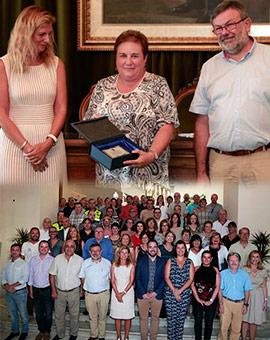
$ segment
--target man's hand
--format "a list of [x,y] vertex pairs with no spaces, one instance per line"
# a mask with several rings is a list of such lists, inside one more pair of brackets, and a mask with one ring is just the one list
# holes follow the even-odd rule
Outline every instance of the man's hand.
[[224,304],[219,304],[219,310],[221,314],[224,314]]
[[149,298],[150,299],[154,299],[157,295],[157,293],[153,291],[153,292],[148,294]]
[[52,291],[51,295],[53,299],[57,299],[58,297],[58,295],[56,290],[52,290]]
[[146,295],[145,293],[142,297],[144,298],[142,299],[149,300],[149,296],[147,292]]
[[206,173],[200,174],[198,172],[197,177],[197,181],[199,184],[203,184],[205,185],[210,184],[210,181],[208,175]]

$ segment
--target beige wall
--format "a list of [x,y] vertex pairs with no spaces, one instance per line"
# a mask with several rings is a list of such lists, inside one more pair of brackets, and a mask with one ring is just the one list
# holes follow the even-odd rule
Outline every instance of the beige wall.
[[58,204],[58,192],[56,187],[46,187],[40,193],[40,189],[35,188],[15,190],[14,189],[2,190],[0,195],[1,199],[0,212],[1,219],[0,240],[2,242],[1,253],[0,268],[2,268],[2,264],[6,261],[9,256],[9,248],[12,242],[12,240],[16,232],[16,228],[26,228],[29,230],[32,226],[36,226],[40,227],[42,221],[44,217],[49,217],[55,221]]
[[270,205],[269,201],[270,193],[270,183],[266,183],[253,185],[247,185],[231,183],[224,186],[224,205],[228,211],[228,215],[229,219],[233,220],[237,223],[239,228],[245,226],[249,227],[252,233],[260,231],[265,231],[270,232]]

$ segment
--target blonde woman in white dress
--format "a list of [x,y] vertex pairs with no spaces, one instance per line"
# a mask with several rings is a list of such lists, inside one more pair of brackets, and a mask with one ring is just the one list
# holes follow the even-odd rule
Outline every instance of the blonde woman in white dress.
[[122,320],[126,321],[125,322],[125,335],[124,339],[127,340],[129,337],[129,333],[131,325],[131,319],[135,317],[134,308],[134,290],[133,285],[135,274],[135,269],[129,247],[127,246],[122,246],[121,248],[117,249],[115,253],[115,257],[111,269],[111,281],[113,289],[111,297],[111,306],[110,315],[115,321],[115,326],[117,334],[117,339],[121,340],[121,332]]
[[61,131],[66,117],[66,82],[63,62],[55,55],[53,46],[54,42],[52,24],[56,21],[50,12],[35,6],[29,6],[24,9],[18,17],[11,33],[7,54],[0,59],[0,143],[1,147],[0,160],[0,185],[8,185],[39,186],[62,182],[66,177],[66,159],[64,141]]

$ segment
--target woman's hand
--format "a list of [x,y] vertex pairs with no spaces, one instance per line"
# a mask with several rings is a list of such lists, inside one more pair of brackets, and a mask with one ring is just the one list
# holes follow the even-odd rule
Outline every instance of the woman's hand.
[[118,293],[120,292],[116,293],[116,297],[118,301],[118,302],[123,303],[123,296],[126,294],[124,292]]
[[139,154],[139,157],[135,160],[129,160],[122,163],[125,165],[130,165],[131,168],[143,168],[148,165],[155,161],[155,157],[153,153],[151,152],[145,152],[141,150],[137,149],[131,152]]
[[179,302],[181,301],[180,290],[176,289],[174,289],[173,292],[173,294],[176,300]]
[[264,301],[263,310],[262,308],[263,311],[267,309],[267,300]]
[[202,306],[206,305],[208,306],[212,303],[210,300],[210,304],[207,305],[207,301],[204,301],[199,298],[197,300],[198,304],[199,302]]
[[98,114],[96,113],[92,115],[90,119],[97,119],[102,117]]
[[[26,159],[28,161],[34,165],[39,165],[44,162],[45,168],[47,161],[43,162],[47,154],[51,148],[53,144],[52,138],[48,138],[45,142],[39,143],[32,146],[30,146],[26,145],[23,151]],[[40,167],[43,168],[43,167],[44,166]]]
[[33,167],[34,171],[39,172],[37,171],[41,172],[45,171],[48,166],[47,160],[46,158],[42,161],[43,162],[37,165],[35,165],[31,163],[32,167]]

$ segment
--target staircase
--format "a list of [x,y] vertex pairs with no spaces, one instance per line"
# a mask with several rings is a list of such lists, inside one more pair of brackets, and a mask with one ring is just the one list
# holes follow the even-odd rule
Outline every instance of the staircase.
[[[85,305],[84,300],[81,300],[80,312],[80,320],[78,340],[87,340],[90,336],[90,328],[88,315],[83,315],[82,313],[85,309]],[[0,330],[1,334],[0,338],[3,338],[9,334],[11,325],[5,305],[4,299],[1,299],[0,310]],[[268,307],[267,316],[267,322],[261,326],[258,326],[257,331],[256,340],[270,340],[270,310]],[[129,338],[131,340],[140,340],[139,318],[138,313],[137,305],[135,305],[135,318],[133,319]],[[194,320],[192,319],[186,319],[185,324],[183,340],[187,340],[194,339]],[[116,340],[116,335],[114,321],[108,315],[107,319],[106,336],[106,340]],[[167,339],[167,320],[161,318],[160,321],[159,334],[157,340],[163,340]],[[34,340],[38,332],[35,319],[31,319],[29,327],[29,335],[27,340]],[[219,329],[219,319],[214,319],[213,330],[211,339],[215,340],[217,337]],[[65,340],[68,340],[68,334],[69,314],[66,312],[66,323],[67,327]],[[56,333],[54,323],[51,332],[53,338]],[[124,335],[124,328],[122,325],[122,338]]]

